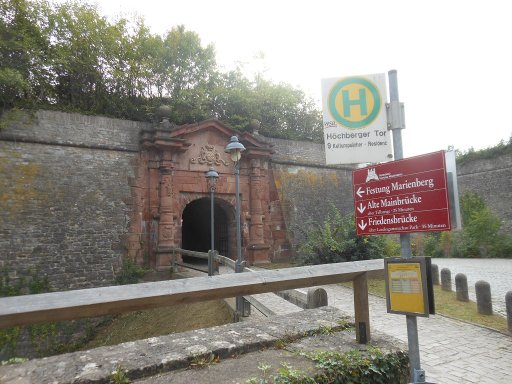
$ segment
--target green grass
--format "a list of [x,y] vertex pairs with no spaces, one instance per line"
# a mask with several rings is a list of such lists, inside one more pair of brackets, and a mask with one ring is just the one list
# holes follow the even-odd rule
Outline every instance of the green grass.
[[[439,285],[434,286],[435,307],[436,313],[468,322],[487,327],[506,333],[508,332],[507,321],[505,317],[498,315],[484,315],[478,314],[476,303],[471,301],[467,302],[463,302],[456,300],[456,292],[451,292],[443,291]],[[385,297],[385,281],[382,279],[368,279],[368,289],[370,293],[381,297]],[[352,287],[352,283],[345,283],[341,285]]]
[[114,317],[110,322],[97,328],[94,338],[84,345],[81,349],[85,350],[102,346],[111,345],[174,333],[182,332],[231,323],[233,319],[232,313],[225,301],[221,300],[215,300],[195,303],[177,305],[142,311],[131,312]]

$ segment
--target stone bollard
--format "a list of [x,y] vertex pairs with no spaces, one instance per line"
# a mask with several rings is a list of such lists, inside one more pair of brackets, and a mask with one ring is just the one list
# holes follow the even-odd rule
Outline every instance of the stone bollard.
[[457,300],[466,302],[469,301],[468,290],[467,278],[465,274],[459,273],[455,275],[456,294],[456,298]]
[[437,264],[431,264],[431,268],[432,280],[433,285],[439,285],[439,268]]
[[451,278],[451,271],[447,268],[443,268],[441,271],[441,282],[442,290],[447,291],[452,291]]
[[477,303],[477,310],[479,314],[488,315],[492,315],[493,313],[491,295],[490,285],[488,282],[480,280],[475,283],[475,287]]
[[508,291],[505,296],[506,310],[507,317],[508,329],[509,333],[512,334],[512,291]]
[[310,288],[307,292],[307,308],[310,309],[317,308],[328,305],[328,301],[327,292],[322,288]]

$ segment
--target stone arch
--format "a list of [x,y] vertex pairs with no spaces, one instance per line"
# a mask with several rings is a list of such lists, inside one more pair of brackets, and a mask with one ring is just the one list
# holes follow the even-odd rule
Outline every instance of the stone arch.
[[219,174],[214,202],[225,212],[225,224],[222,228],[227,235],[227,246],[225,238],[219,238],[221,254],[236,259],[236,224],[235,215],[236,195],[236,177],[225,148],[231,137],[236,134],[246,148],[240,164],[239,183],[242,257],[250,263],[271,261],[276,253],[283,254],[282,244],[285,240],[282,220],[266,208],[274,197],[269,188],[271,175],[269,164],[273,151],[272,145],[248,133],[236,132],[214,119],[198,123],[175,126],[164,117],[161,123],[141,130],[141,154],[137,163],[137,177],[130,181],[132,188],[130,201],[133,205],[128,232],[126,236],[127,254],[142,263],[142,256],[149,261],[150,266],[160,269],[170,268],[174,259],[174,247],[195,248],[206,252],[209,248],[203,238],[209,238],[204,228],[199,245],[188,239],[188,228],[182,229],[183,220],[205,220],[206,216],[200,213],[210,211],[205,207],[195,206],[194,200],[209,199],[209,191],[205,174],[210,166],[214,166]]
[[[181,212],[181,248],[194,251],[203,252],[208,252],[211,246],[211,203],[209,197],[202,196],[192,200],[186,201]],[[229,257],[233,252],[233,246],[230,239],[233,237],[234,219],[234,210],[232,205],[227,201],[221,198],[215,197],[214,202],[214,245],[216,250],[222,255]]]

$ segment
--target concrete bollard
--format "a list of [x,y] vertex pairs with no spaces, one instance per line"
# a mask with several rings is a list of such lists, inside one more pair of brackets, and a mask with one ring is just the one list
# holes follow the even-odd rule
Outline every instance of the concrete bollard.
[[431,268],[432,280],[433,285],[439,285],[439,268],[437,264],[431,264]]
[[508,329],[509,333],[512,334],[512,291],[508,291],[505,296],[506,310],[507,317]]
[[447,291],[452,291],[451,278],[451,271],[447,268],[443,268],[441,271],[441,284],[442,290]]
[[477,310],[479,314],[488,315],[492,315],[493,313],[491,295],[490,285],[488,282],[480,280],[475,283],[475,287],[477,303]]
[[461,273],[457,273],[455,277],[456,293],[456,300],[465,302],[469,301],[468,288],[467,278],[465,274]]
[[310,288],[307,292],[307,309],[320,308],[318,307],[326,306],[328,305],[328,301],[327,292],[322,288]]

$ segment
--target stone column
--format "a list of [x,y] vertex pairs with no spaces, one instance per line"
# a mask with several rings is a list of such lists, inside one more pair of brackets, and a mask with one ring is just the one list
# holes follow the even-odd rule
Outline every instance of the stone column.
[[260,161],[256,159],[251,160],[250,185],[250,214],[251,216],[250,233],[251,244],[264,244],[263,229],[263,214],[261,202],[261,191],[260,168]]
[[156,269],[161,269],[168,268],[171,264],[172,253],[169,249],[175,245],[176,226],[175,213],[173,209],[174,190],[173,185],[173,179],[174,165],[172,160],[170,151],[164,151],[162,155],[159,168],[160,174],[160,200],[158,244]]
[[264,231],[264,227],[263,222],[264,218],[262,205],[261,164],[261,159],[251,159],[250,164],[249,186],[250,190],[250,225],[249,230],[250,240],[247,249],[249,263],[252,264],[256,262],[269,262],[269,246],[265,244]]
[[137,159],[133,160],[133,164],[135,169],[135,177],[128,178],[131,195],[125,202],[130,207],[131,213],[128,231],[125,237],[125,244],[127,252],[126,256],[136,263],[142,264],[144,260],[144,220],[146,196],[146,159],[143,154]]
[[160,212],[159,214],[160,197],[159,184],[160,180],[159,161],[158,151],[154,150],[149,152],[148,165],[148,178],[146,181],[147,185],[148,205],[149,211],[147,215],[146,229],[148,233],[147,238],[146,252],[148,253],[151,268],[156,267],[157,259],[159,228],[159,220]]
[[148,234],[145,249],[149,256],[150,266],[159,269],[170,268],[172,257],[171,247],[176,246],[177,219],[173,176],[177,155],[187,150],[191,143],[175,134],[176,125],[169,121],[172,112],[170,107],[164,105],[157,108],[155,112],[156,116],[161,118],[161,122],[150,128],[141,129],[141,149],[147,154],[147,174],[146,178],[147,186],[147,199],[145,215],[145,230]]

